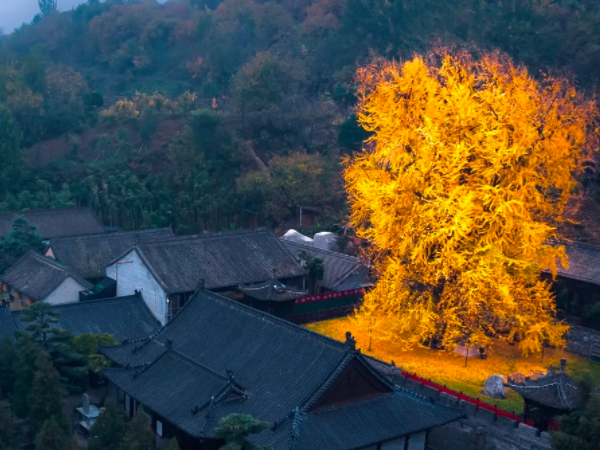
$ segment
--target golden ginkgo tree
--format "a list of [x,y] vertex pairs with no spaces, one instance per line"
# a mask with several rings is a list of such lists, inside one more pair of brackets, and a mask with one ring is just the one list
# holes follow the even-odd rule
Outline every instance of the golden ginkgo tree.
[[355,324],[382,338],[390,338],[408,346],[438,341],[448,349],[459,343],[485,346],[494,337],[518,342],[524,353],[541,350],[544,341],[559,346],[568,327],[555,319],[555,304],[549,283],[540,279],[541,270],[549,267],[555,276],[557,261],[567,264],[564,247],[551,244],[558,241],[557,226],[565,220],[565,207],[577,198],[578,178],[594,150],[595,103],[586,99],[563,78],[543,76],[537,81],[503,54],[495,53],[473,57],[464,52],[453,53],[443,50],[427,57],[418,57],[402,64],[381,61],[359,70],[359,122],[371,135],[362,152],[347,160],[344,176],[352,210],[351,222],[360,237],[367,238],[379,278],[373,290],[367,294],[355,317]]

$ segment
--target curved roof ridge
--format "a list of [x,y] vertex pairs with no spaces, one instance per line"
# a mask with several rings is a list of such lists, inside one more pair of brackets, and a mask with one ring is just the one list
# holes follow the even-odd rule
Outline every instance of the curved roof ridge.
[[[254,316],[267,320],[294,330],[322,341],[340,349],[344,349],[347,345],[342,342],[311,330],[278,317],[256,309],[237,301],[217,294],[210,291],[200,291],[193,296],[184,307],[191,303],[192,300],[201,292],[206,294],[213,299],[225,304],[236,307],[241,310]],[[172,320],[175,320],[179,314]]]
[[153,366],[167,355],[169,349],[165,349],[159,356],[152,361],[140,365],[141,370],[137,371],[133,374],[133,378],[137,378],[138,377],[148,370],[149,368]]
[[174,236],[167,240],[163,241],[145,242],[139,244],[145,246],[171,244],[193,240],[201,240],[203,241],[213,239],[221,238],[223,237],[262,233],[272,231],[265,227],[260,228],[235,230],[215,232],[186,235]]
[[81,234],[62,236],[57,237],[49,239],[51,247],[53,243],[59,243],[62,241],[69,241],[80,238],[88,240],[95,239],[107,239],[119,237],[139,234],[143,234],[162,233],[166,231],[172,231],[172,227],[168,227],[154,228],[149,229],[125,231],[111,232],[98,233],[88,234],[81,235]]
[[226,382],[228,381],[228,378],[211,368],[197,361],[178,351],[171,347],[168,350],[188,363],[196,367],[205,371],[216,378]]
[[350,255],[340,252],[335,252],[337,251],[323,249],[302,243],[298,243],[298,242],[286,239],[282,237],[280,239],[286,243],[303,248],[317,252],[319,252],[334,255],[337,257],[344,258],[354,261],[357,261],[360,265],[361,261],[360,258],[355,256]]
[[72,302],[56,304],[52,305],[53,308],[76,307],[84,307],[97,304],[104,303],[114,303],[120,301],[131,301],[140,298],[135,294],[124,296],[106,298]]

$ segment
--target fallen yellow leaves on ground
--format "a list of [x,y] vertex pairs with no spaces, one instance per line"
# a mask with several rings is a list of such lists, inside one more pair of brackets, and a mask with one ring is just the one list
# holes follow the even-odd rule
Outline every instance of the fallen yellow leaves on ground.
[[417,347],[407,351],[400,343],[396,344],[392,341],[372,339],[369,351],[369,335],[356,332],[349,317],[309,324],[307,328],[341,341],[345,339],[345,331],[351,331],[356,338],[357,346],[364,353],[388,362],[393,361],[404,370],[444,385],[450,388],[478,398],[508,411],[519,413],[523,412],[523,402],[520,396],[507,388],[508,399],[502,400],[491,399],[481,394],[485,381],[490,375],[497,374],[505,376],[518,372],[528,376],[540,372],[547,372],[549,366],[558,367],[561,358],[567,358],[567,372],[578,379],[584,372],[589,372],[596,384],[600,386],[600,364],[594,364],[583,358],[563,350],[545,348],[543,360],[541,354],[525,357],[516,346],[511,346],[503,342],[495,342],[487,359],[483,360],[476,357],[469,358],[466,368],[464,357],[452,352]]

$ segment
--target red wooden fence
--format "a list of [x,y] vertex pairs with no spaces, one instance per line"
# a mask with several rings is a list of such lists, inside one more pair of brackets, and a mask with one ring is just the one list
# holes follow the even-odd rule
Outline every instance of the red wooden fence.
[[[520,416],[498,408],[497,406],[486,403],[477,398],[465,394],[448,388],[447,387],[405,371],[402,371],[402,375],[409,379],[413,380],[456,398],[473,404],[478,408],[485,409],[494,413],[499,416],[505,417],[509,419],[514,420],[520,423],[524,422],[523,418]],[[534,422],[528,419],[525,423],[528,425],[534,426]]]
[[309,303],[322,301],[351,296],[362,294],[365,291],[361,288],[342,291],[332,292],[324,294],[308,296],[297,299],[295,302],[297,304]]

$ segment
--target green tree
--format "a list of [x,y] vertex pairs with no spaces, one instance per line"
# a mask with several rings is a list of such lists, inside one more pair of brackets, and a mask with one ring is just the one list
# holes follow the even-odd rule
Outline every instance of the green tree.
[[12,398],[14,410],[16,415],[21,418],[27,418],[29,411],[29,399],[35,374],[36,361],[41,352],[36,342],[32,340],[30,336],[24,333],[19,336],[17,344],[18,352],[17,359],[13,367],[15,377],[14,392]]
[[125,435],[126,429],[125,416],[123,411],[112,399],[107,399],[105,403],[102,411],[92,427],[90,431],[90,435],[88,447],[89,450],[120,450]]
[[101,369],[110,365],[109,359],[98,353],[98,347],[101,345],[115,345],[119,342],[111,335],[106,333],[102,334],[97,334],[87,333],[74,337],[70,344],[73,350],[84,357],[88,368],[95,373],[99,373]]
[[13,392],[15,382],[14,367],[17,361],[18,355],[14,342],[9,337],[5,337],[0,340],[0,391],[3,396],[5,396]]
[[0,102],[0,158],[2,161],[2,166],[17,166],[21,164],[22,160],[20,148],[21,137],[10,109],[4,104]]
[[54,14],[58,11],[57,6],[57,0],[38,0],[39,10],[40,8],[41,15],[45,17]]
[[4,104],[0,102],[0,160],[2,164],[0,168],[0,194],[3,198],[7,191],[18,179],[19,170],[22,165],[21,142],[21,134],[15,121],[11,110]]
[[263,447],[251,444],[246,439],[252,434],[260,433],[268,427],[268,423],[254,419],[251,415],[234,413],[221,419],[218,426],[214,431],[215,438],[225,440],[226,444],[220,450],[267,450]]
[[59,322],[60,313],[53,310],[52,305],[45,302],[35,302],[27,308],[23,310],[19,318],[23,322],[30,323],[24,329],[29,333],[33,340],[37,342],[48,352],[50,345],[67,340],[69,337],[65,331],[53,326]]
[[68,428],[68,423],[63,411],[63,390],[61,386],[59,373],[52,365],[51,361],[45,353],[41,352],[38,357],[35,364],[36,370],[30,392],[29,397],[29,410],[28,419],[30,428],[37,433],[44,427],[45,422],[52,419],[59,428],[65,432]]
[[323,259],[315,257],[304,251],[301,251],[298,256],[303,261],[305,266],[308,270],[309,274],[309,291],[311,294],[315,294],[319,293],[320,287],[320,282],[323,280],[325,268]]
[[23,216],[16,216],[13,220],[10,233],[6,236],[0,236],[0,272],[3,272],[15,262],[29,250],[40,251],[43,247],[43,243],[35,225],[31,225],[27,219]]
[[233,100],[238,111],[242,126],[242,133],[244,138],[257,138],[262,130],[269,129],[276,129],[281,127],[282,112],[281,107],[283,101],[291,92],[296,81],[288,69],[279,59],[267,53],[259,53],[239,70],[232,81],[233,91]]
[[579,383],[579,389],[581,393],[581,408],[569,414],[562,417],[560,421],[560,431],[553,432],[551,435],[552,450],[596,450],[600,441],[600,397],[593,383],[588,380],[585,380]]
[[14,429],[13,420],[10,413],[9,409],[4,405],[0,405],[0,450],[11,450],[15,448]]
[[336,195],[333,188],[335,177],[330,176],[325,159],[318,154],[293,153],[287,156],[275,156],[269,161],[268,172],[253,172],[238,181],[241,196],[256,200],[258,195],[264,205],[263,214],[278,221],[284,220],[296,216],[300,206],[322,207]]
[[68,331],[54,326],[59,320],[60,313],[53,310],[52,305],[44,302],[37,302],[22,311],[20,320],[29,324],[26,328],[34,340],[40,344],[51,356],[54,365],[61,375],[61,383],[66,390],[71,393],[80,393],[87,379],[88,369],[85,356],[77,352],[73,346],[73,335]]
[[124,437],[122,446],[123,450],[154,450],[156,438],[149,424],[148,417],[145,413],[142,406],[140,406],[135,416],[129,423]]
[[70,446],[69,438],[66,432],[58,423],[54,417],[51,417],[43,423],[43,425],[36,437],[35,442],[35,450],[67,450]]

